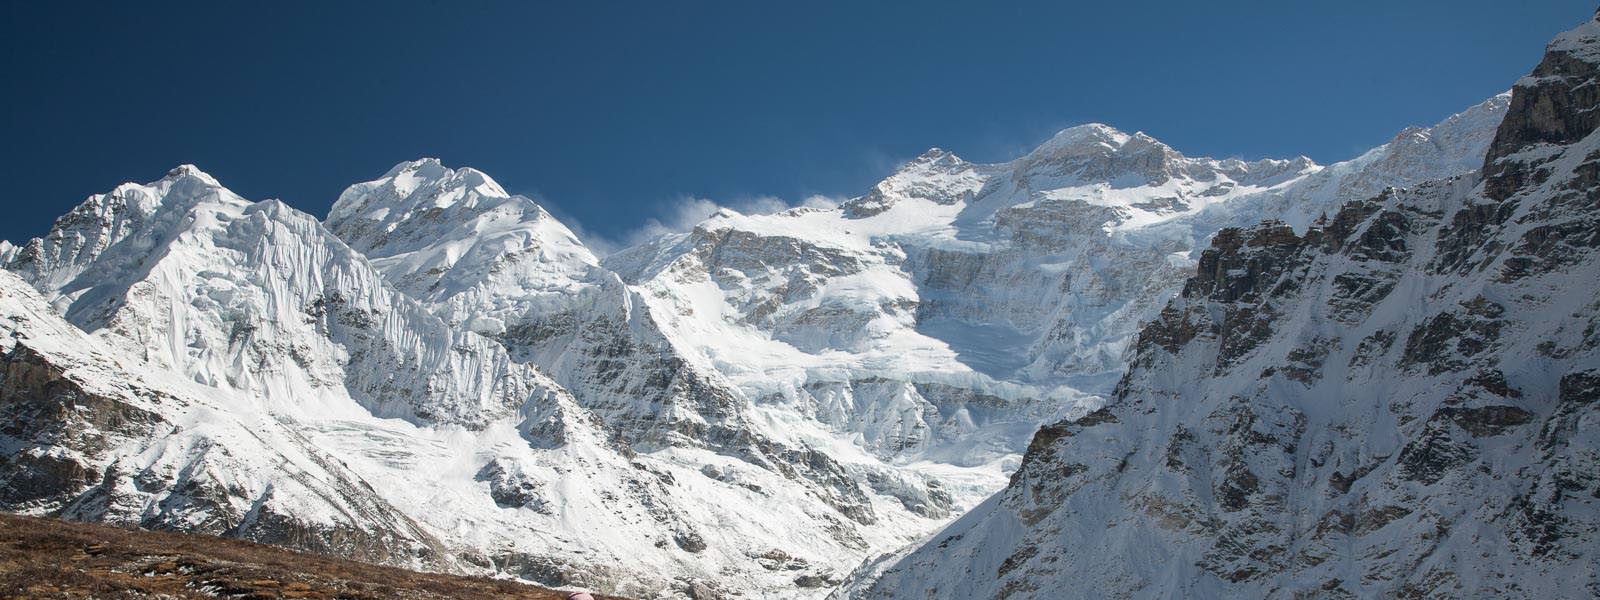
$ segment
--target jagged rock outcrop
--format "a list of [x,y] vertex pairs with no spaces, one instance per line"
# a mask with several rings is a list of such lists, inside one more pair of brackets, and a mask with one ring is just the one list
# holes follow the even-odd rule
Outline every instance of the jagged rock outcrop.
[[1600,157],[1599,121],[1547,111],[1595,112],[1593,64],[1600,61],[1600,22],[1592,21],[1554,41],[1536,75],[1519,82],[1487,158],[1486,177],[1474,173],[1394,190],[1349,204],[1302,233],[1274,222],[1217,234],[1180,296],[1141,330],[1131,366],[1105,408],[1040,429],[1007,489],[914,551],[863,568],[839,596],[883,598],[968,597],[1047,598],[1071,589],[1111,597],[1296,597],[1509,598],[1584,597],[1600,593],[1593,565],[1600,552],[1600,438],[1582,432],[1582,422],[1596,418],[1593,380],[1600,367],[1600,262],[1600,187],[1592,176]]
[[1550,45],[1543,59],[1529,75],[1518,82],[1510,114],[1514,115],[1503,123],[1485,159],[1483,169],[1487,184],[1485,195],[1494,200],[1504,200],[1516,190],[1541,179],[1549,174],[1528,164],[1539,159],[1505,160],[1514,155],[1551,146],[1565,146],[1581,140],[1600,125],[1600,117],[1592,108],[1600,103],[1600,92],[1587,83],[1599,77],[1600,50],[1595,49],[1600,29],[1591,23],[1565,34]]

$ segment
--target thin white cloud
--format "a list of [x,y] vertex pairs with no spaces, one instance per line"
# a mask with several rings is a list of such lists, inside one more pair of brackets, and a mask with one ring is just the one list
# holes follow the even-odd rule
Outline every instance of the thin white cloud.
[[821,195],[819,194],[809,196],[802,200],[799,206],[803,207],[830,210],[838,207],[845,199]]
[[725,208],[749,215],[771,214],[798,207],[829,209],[836,208],[843,200],[823,195],[810,195],[795,203],[776,196],[763,195],[739,198],[725,203],[706,198],[686,196],[664,204],[657,216],[648,218],[643,224],[618,236],[610,238],[594,234],[576,223],[567,223],[593,251],[603,256],[627,248],[652,241],[671,234],[686,232]]
[[696,224],[705,220],[723,207],[717,203],[706,198],[684,197],[669,204],[660,217],[651,217],[638,227],[624,234],[616,240],[620,249],[648,242],[669,234],[687,231]]

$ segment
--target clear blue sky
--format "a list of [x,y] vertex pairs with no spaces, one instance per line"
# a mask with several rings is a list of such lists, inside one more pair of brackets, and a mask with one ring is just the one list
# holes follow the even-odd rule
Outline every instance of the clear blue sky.
[[1591,16],[1594,4],[1574,1],[1115,2],[811,3],[745,2],[310,2],[104,3],[0,0],[0,174],[6,181],[0,236],[17,241],[43,233],[56,215],[121,181],[153,181],[177,163],[195,163],[249,199],[279,198],[321,217],[346,184],[374,178],[398,161],[429,155],[487,171],[513,192],[530,194],[599,235],[618,239],[651,217],[665,217],[685,195],[736,204],[753,196],[855,195],[925,148],[937,145],[979,162],[1005,160],[1063,127],[1094,120],[1149,133],[1192,155],[1253,157],[1307,155],[1323,163],[1349,158],[1411,124],[1428,124],[1507,88],[1538,61],[1545,41]]

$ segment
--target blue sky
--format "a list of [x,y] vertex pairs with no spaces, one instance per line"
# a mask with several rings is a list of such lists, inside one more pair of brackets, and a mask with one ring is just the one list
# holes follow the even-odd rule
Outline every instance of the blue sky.
[[52,219],[88,196],[125,181],[152,181],[179,163],[195,163],[249,199],[279,198],[321,217],[345,185],[379,176],[396,162],[426,155],[483,169],[512,191],[532,196],[599,238],[623,240],[653,219],[670,223],[692,197],[740,207],[763,197],[852,196],[931,145],[983,162],[1009,159],[1066,126],[1094,121],[1148,133],[1191,155],[1255,157],[1307,155],[1323,163],[1349,158],[1411,124],[1429,124],[1508,87],[1538,61],[1545,41],[1591,16],[1593,3],[1571,1],[1325,2],[901,3],[498,2],[96,3],[0,1],[0,57],[6,77],[0,103],[0,174],[8,182],[0,236],[16,241],[44,233]]

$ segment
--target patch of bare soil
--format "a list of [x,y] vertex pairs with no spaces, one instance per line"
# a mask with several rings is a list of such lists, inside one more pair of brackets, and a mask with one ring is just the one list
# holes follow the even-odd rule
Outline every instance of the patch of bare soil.
[[0,514],[0,599],[94,598],[99,599],[183,599],[198,598],[358,600],[404,599],[527,600],[561,600],[566,594],[505,580],[424,573],[296,552],[276,547],[209,536],[119,529],[107,526]]

